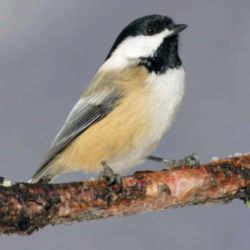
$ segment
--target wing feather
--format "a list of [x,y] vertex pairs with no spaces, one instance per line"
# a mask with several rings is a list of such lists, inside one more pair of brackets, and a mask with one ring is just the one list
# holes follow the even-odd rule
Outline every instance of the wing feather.
[[113,109],[119,100],[121,96],[117,91],[107,91],[91,97],[85,97],[80,99],[73,108],[66,119],[65,123],[55,138],[48,153],[37,171],[32,178],[30,182],[36,182],[45,176],[49,166],[49,163],[69,145],[78,135],[82,133],[86,130],[92,125],[100,120],[109,114]]

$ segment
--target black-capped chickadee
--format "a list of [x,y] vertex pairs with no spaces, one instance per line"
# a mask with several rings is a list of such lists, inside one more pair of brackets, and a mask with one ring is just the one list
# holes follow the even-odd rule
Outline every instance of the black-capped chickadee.
[[103,64],[98,71],[69,114],[64,124],[54,140],[46,157],[33,177],[30,182],[48,182],[57,176],[69,172],[78,171],[99,173],[102,169],[104,163],[111,167],[114,171],[118,173],[135,165],[145,160],[156,147],[164,134],[169,128],[183,99],[185,84],[185,75],[181,60],[178,53],[178,34],[188,26],[184,24],[175,24],[170,17],[159,15],[149,15],[135,20],[125,27],[117,38]]

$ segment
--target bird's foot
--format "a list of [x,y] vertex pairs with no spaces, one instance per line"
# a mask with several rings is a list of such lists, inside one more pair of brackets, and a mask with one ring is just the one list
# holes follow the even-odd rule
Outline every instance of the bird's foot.
[[173,167],[188,166],[192,168],[195,167],[199,166],[200,164],[199,158],[197,154],[193,153],[193,154],[186,156],[184,158],[177,160],[170,160],[165,161],[166,167],[169,168]]
[[118,174],[114,173],[114,172],[110,166],[107,166],[109,165],[105,162],[102,162],[103,169],[100,173],[99,175],[99,179],[105,179],[108,183],[108,185],[121,184],[121,176]]
[[170,168],[184,166],[184,165],[186,166],[195,167],[200,165],[200,163],[199,158],[197,154],[193,153],[193,154],[187,156],[182,159],[178,160],[169,160],[162,158],[154,156],[149,156],[148,159],[154,161],[160,162],[166,165],[166,168]]

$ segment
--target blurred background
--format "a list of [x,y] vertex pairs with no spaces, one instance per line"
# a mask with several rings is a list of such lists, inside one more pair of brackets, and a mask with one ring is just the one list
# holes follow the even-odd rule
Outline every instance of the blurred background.
[[[190,26],[181,36],[181,46],[180,53],[187,72],[187,92],[176,122],[157,150],[157,154],[172,159],[178,158],[196,151],[203,162],[214,156],[223,156],[233,153],[250,151],[249,135],[250,131],[249,100],[250,92],[250,72],[249,68],[250,48],[250,0],[219,0],[215,1],[199,0],[135,0],[131,1],[113,0],[52,0],[33,1],[3,0],[0,3],[0,122],[0,174],[16,181],[26,180],[33,174],[68,112],[78,98],[81,92],[102,62],[118,33],[130,21],[140,16],[157,13],[172,16],[177,23],[186,23]],[[106,249],[128,249],[145,250],[176,249],[228,250],[232,249],[249,250],[249,212],[241,202],[236,201],[226,205],[189,207],[135,216],[51,227],[42,230],[29,237],[1,236],[1,249],[37,250]],[[138,168],[159,168],[163,166],[148,162]],[[84,175],[74,175],[60,180],[79,179]]]

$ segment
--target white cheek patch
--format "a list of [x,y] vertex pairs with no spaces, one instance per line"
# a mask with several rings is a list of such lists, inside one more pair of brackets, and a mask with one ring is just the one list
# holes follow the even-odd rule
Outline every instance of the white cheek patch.
[[130,37],[128,38],[119,45],[112,54],[110,58],[105,62],[101,69],[104,70],[116,69],[120,69],[128,66],[135,63],[139,58],[144,57],[151,57],[161,44],[164,39],[169,36],[173,33],[173,31],[168,29],[165,29],[165,30],[158,34],[150,36],[138,35],[140,36]]
[[131,37],[124,41],[117,49],[114,53],[115,56],[115,54],[119,54],[130,59],[134,59],[140,57],[147,57],[152,56],[157,49],[161,44],[164,39],[173,33],[174,32],[167,29],[162,32],[158,34],[151,36],[146,36],[142,35],[134,37]]

